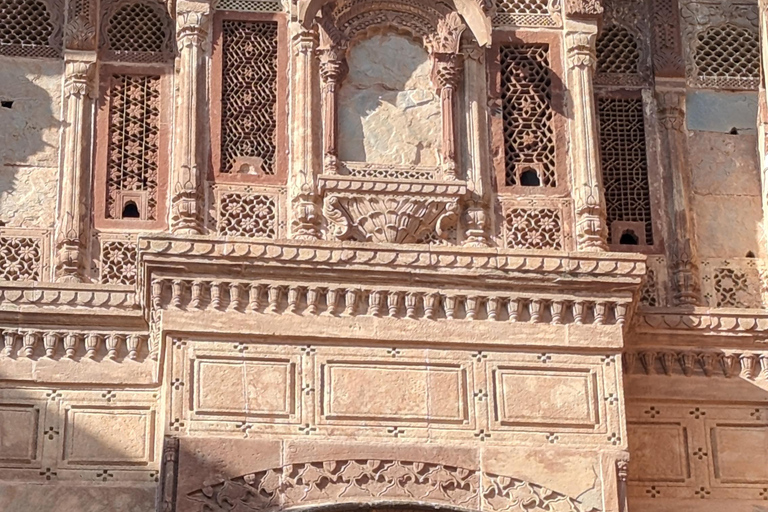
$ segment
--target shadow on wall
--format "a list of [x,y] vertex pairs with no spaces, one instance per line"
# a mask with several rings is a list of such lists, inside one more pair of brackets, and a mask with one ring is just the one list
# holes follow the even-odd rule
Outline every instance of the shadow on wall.
[[431,81],[431,63],[427,52],[421,45],[408,37],[392,33],[378,34],[354,44],[348,52],[349,73],[343,82],[339,94],[339,153],[341,160],[394,164],[437,165],[441,137],[440,104]]
[[3,70],[0,74],[0,226],[27,227],[51,227],[55,213],[58,173],[58,143],[60,123],[59,119],[62,62],[43,60],[0,59]]

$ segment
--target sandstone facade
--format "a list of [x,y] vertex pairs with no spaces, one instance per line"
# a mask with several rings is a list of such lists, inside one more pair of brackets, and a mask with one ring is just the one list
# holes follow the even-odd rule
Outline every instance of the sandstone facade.
[[766,51],[766,6],[749,0],[294,0],[1,0],[0,19],[0,511],[236,512],[311,509],[602,512],[768,511],[768,298],[766,294]]

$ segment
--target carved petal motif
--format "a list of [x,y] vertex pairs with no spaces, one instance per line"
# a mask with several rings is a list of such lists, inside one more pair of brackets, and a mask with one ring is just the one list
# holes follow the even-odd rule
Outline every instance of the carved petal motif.
[[456,212],[456,198],[365,195],[332,195],[326,199],[325,206],[326,217],[330,224],[331,235],[341,240],[349,239],[360,241],[384,243],[415,243],[422,234],[432,231],[438,226],[443,233],[451,222],[455,222]]

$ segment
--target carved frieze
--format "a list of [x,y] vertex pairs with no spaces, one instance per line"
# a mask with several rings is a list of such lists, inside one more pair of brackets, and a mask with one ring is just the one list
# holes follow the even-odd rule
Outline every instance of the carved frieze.
[[231,504],[243,511],[272,509],[323,503],[364,502],[374,504],[379,501],[390,503],[428,502],[483,511],[503,511],[524,503],[525,509],[533,511],[558,510],[573,512],[585,512],[597,509],[585,508],[575,499],[533,483],[508,476],[483,473],[477,470],[422,462],[391,460],[331,460],[296,464],[254,473],[216,483],[188,494],[185,498],[197,504],[200,510],[223,512],[228,509],[221,504]]

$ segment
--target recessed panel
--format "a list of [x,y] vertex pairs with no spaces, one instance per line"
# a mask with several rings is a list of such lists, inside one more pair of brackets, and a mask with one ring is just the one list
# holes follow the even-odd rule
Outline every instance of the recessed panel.
[[718,424],[710,429],[710,435],[712,446],[715,478],[722,483],[768,483],[768,462],[765,458],[768,454],[768,426],[738,425]]
[[39,414],[38,408],[31,405],[0,405],[0,462],[7,463],[18,463],[27,464],[31,463],[37,458]]
[[687,431],[680,423],[629,423],[628,428],[628,435],[629,451],[631,455],[629,478],[636,481],[661,482],[683,482],[690,477],[690,465],[688,457],[688,444]]
[[110,408],[73,408],[66,411],[64,454],[64,461],[69,464],[122,466],[120,465],[146,465],[154,459],[154,411],[147,408],[124,408],[120,409]]

